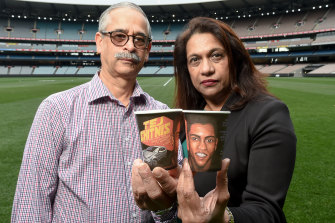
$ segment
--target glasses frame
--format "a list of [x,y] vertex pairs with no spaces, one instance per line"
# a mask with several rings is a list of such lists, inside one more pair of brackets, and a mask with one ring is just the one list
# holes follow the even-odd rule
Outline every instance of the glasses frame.
[[[147,49],[149,45],[152,40],[150,37],[144,35],[136,34],[138,35],[129,35],[121,31],[102,31],[99,33],[102,33],[104,35],[109,35],[111,42],[116,46],[123,46],[127,44],[129,40],[129,37],[131,36],[133,40],[133,44],[135,48],[140,49],[140,50]],[[121,33],[127,36],[127,39],[124,44],[117,44],[113,42],[112,34],[116,32]],[[144,48],[138,48],[135,43],[135,38],[136,36],[140,36],[146,38],[147,40],[147,42]]]

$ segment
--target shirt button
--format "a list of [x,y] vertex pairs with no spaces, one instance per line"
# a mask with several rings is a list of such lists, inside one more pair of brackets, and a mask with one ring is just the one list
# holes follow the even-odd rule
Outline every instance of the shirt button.
[[133,163],[129,161],[127,164],[129,166]]
[[136,215],[138,214],[134,213],[132,214],[133,218],[136,218],[138,216]]
[[129,140],[129,138],[127,137],[125,137],[125,142],[128,142]]

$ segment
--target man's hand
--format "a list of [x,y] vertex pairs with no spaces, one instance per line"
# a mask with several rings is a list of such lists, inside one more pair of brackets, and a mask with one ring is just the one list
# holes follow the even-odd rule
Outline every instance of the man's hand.
[[181,173],[178,180],[177,192],[178,202],[178,217],[182,219],[183,223],[194,222],[224,222],[229,217],[225,215],[225,210],[230,196],[228,190],[228,183],[227,172],[230,161],[229,159],[222,160],[222,169],[218,171],[216,180],[217,184],[215,189],[211,191],[202,198],[198,194],[195,190],[194,184],[193,175],[191,170],[187,159],[185,159]]
[[132,171],[132,187],[134,198],[137,204],[141,209],[154,211],[167,209],[167,208],[171,207],[176,200],[176,194],[177,180],[171,176],[168,171],[162,168],[158,167],[154,168],[152,172],[148,165],[141,160],[140,159],[136,159],[133,164]]

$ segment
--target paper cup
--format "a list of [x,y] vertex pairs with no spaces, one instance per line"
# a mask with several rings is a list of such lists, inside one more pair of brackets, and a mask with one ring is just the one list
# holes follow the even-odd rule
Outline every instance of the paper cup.
[[178,159],[177,161],[178,154],[179,140],[180,124],[182,117],[182,109],[170,109],[168,110],[163,110],[141,111],[135,112],[136,118],[141,140],[142,149],[143,161],[147,163],[151,169],[151,170],[156,167],[161,167],[167,169],[167,170],[176,168],[178,164]]

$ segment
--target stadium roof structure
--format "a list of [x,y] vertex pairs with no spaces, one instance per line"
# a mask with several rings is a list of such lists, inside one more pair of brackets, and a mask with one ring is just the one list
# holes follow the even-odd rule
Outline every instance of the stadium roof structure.
[[[128,0],[136,3],[141,6],[148,16],[150,20],[160,22],[184,21],[197,16],[205,16],[223,18],[236,18],[244,16],[258,16],[262,13],[283,13],[288,10],[310,10],[314,7],[323,7],[334,4],[332,0],[204,0],[206,1],[195,0]],[[100,0],[92,1],[95,5],[89,5],[85,3],[80,4],[82,0],[72,1],[71,4],[57,3],[57,1],[62,2],[70,2],[62,0],[0,0],[0,17],[5,18],[39,18],[60,20],[65,18],[70,21],[72,20],[79,21],[97,21],[100,14],[109,6],[105,4],[99,4]],[[102,1],[111,4],[119,1],[110,0]],[[153,1],[152,5],[148,4]]]

